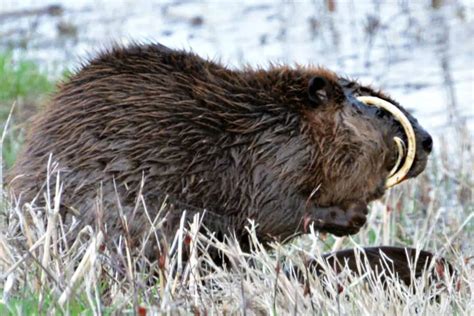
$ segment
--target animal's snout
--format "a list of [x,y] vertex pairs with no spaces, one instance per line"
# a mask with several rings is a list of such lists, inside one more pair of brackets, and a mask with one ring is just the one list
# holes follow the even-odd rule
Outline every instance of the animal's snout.
[[433,143],[432,137],[428,134],[426,134],[426,135],[422,140],[422,146],[425,151],[429,153],[432,151]]

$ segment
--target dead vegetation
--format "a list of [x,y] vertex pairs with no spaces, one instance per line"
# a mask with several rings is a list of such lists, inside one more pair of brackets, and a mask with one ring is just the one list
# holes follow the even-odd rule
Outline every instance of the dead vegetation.
[[[2,302],[0,309],[11,314],[46,314],[83,312],[87,314],[134,313],[145,315],[166,313],[175,314],[350,314],[452,314],[467,315],[474,308],[473,293],[474,284],[472,239],[474,230],[473,165],[472,141],[468,140],[461,148],[444,146],[443,150],[435,154],[426,172],[417,179],[396,187],[380,202],[373,203],[367,226],[356,236],[337,240],[314,232],[285,246],[275,242],[272,251],[267,251],[252,233],[253,252],[249,253],[242,252],[237,241],[231,237],[225,242],[218,242],[211,234],[199,234],[200,219],[197,215],[191,223],[182,222],[175,237],[161,253],[157,262],[149,262],[139,249],[131,247],[126,235],[114,245],[105,242],[103,233],[90,226],[84,227],[72,246],[65,241],[71,227],[64,226],[58,213],[61,187],[45,188],[46,205],[29,204],[19,209],[14,198],[5,198],[3,226],[0,236],[0,251]],[[353,275],[346,269],[337,275],[331,268],[322,277],[307,269],[307,261],[314,258],[324,265],[320,255],[332,249],[351,248],[371,245],[387,245],[410,246],[431,251],[448,259],[456,270],[456,274],[442,273],[442,282],[430,283],[426,273],[411,288],[397,281],[397,277],[385,271],[386,283],[380,282],[380,275],[369,271],[359,276]],[[223,267],[215,264],[206,254],[206,247],[218,247],[229,263]],[[304,272],[306,281],[302,283],[298,278],[294,267]],[[160,230],[161,220],[149,218],[155,230]],[[155,232],[150,230],[147,242],[154,242]],[[452,156],[462,154],[463,159],[453,161]],[[253,223],[249,222],[248,231],[254,232]],[[104,212],[98,200],[97,212]],[[191,259],[184,262],[183,254]]]

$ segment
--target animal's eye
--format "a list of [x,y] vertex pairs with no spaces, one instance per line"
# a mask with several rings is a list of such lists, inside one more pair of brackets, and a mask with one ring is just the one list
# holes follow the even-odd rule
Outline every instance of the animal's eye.
[[378,116],[376,117],[382,118],[386,118],[389,114],[388,112],[383,109],[377,109],[376,115]]

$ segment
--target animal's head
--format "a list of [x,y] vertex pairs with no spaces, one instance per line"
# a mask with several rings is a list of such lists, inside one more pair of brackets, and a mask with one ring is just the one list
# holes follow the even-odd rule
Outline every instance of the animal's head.
[[[381,92],[352,81],[329,74],[324,76],[316,75],[309,80],[307,88],[307,106],[304,115],[309,123],[307,127],[316,145],[313,158],[315,175],[311,182],[321,185],[316,198],[321,205],[347,202],[349,200],[359,200],[367,203],[382,196],[387,187],[406,179],[415,177],[423,171],[432,148],[432,138],[420,125],[416,119],[397,102]],[[401,120],[385,109],[363,102],[361,97],[376,97],[381,102],[389,102],[405,121]],[[407,126],[413,131],[412,140],[407,132]],[[398,179],[387,180],[393,173]],[[405,167],[405,172],[396,172]],[[412,155],[411,163],[406,161]]]

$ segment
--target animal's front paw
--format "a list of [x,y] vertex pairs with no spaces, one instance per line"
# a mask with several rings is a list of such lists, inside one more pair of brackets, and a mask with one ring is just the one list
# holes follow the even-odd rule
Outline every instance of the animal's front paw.
[[360,202],[352,202],[343,207],[335,207],[319,208],[315,209],[313,214],[310,215],[308,223],[312,222],[318,230],[328,232],[338,236],[340,236],[356,234],[365,223],[367,218],[365,217],[368,213],[367,204]]

